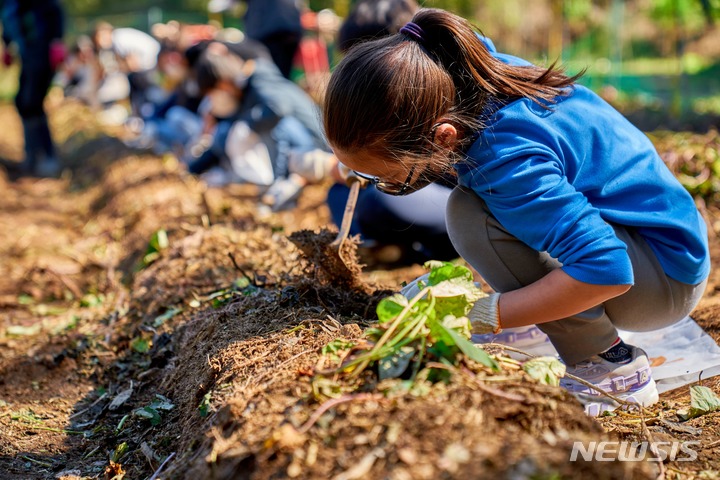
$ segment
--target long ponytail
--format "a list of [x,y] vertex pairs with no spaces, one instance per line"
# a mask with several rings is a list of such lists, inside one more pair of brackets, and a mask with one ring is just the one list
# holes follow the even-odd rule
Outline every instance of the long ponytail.
[[437,9],[420,9],[413,18],[414,27],[393,36],[359,44],[342,60],[331,77],[324,105],[324,121],[329,143],[335,147],[350,151],[354,149],[374,149],[380,153],[399,158],[417,157],[438,149],[432,144],[433,123],[441,117],[456,126],[466,141],[470,141],[474,130],[482,126],[484,109],[492,99],[512,100],[525,97],[546,107],[572,86],[577,77],[569,77],[554,65],[548,67],[509,65],[494,57],[466,20],[451,13]]
[[414,17],[412,21],[422,29],[424,36],[422,44],[452,76],[457,92],[458,103],[463,104],[461,109],[479,112],[484,106],[478,99],[486,99],[490,97],[504,97],[510,99],[525,97],[542,104],[551,103],[558,96],[563,94],[565,89],[573,84],[580,75],[569,77],[553,63],[548,69],[533,65],[523,66],[510,65],[494,57],[478,37],[470,23],[463,18],[438,9],[422,9]]

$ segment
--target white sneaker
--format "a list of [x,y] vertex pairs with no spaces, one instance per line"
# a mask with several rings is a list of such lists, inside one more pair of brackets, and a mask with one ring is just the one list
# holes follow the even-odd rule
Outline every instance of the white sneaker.
[[[608,361],[597,355],[572,367],[567,366],[567,373],[574,375],[623,400],[646,406],[652,405],[658,401],[659,396],[656,384],[651,374],[651,370],[647,354],[640,348],[632,346],[632,361],[622,364]],[[576,381],[565,377],[560,380],[560,384],[579,399],[585,406],[585,410],[588,415],[597,416],[606,411],[614,410],[619,404],[603,394]]]

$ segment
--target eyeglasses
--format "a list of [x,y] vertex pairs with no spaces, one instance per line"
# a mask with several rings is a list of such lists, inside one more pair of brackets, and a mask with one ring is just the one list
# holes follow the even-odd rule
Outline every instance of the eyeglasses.
[[357,176],[366,180],[372,185],[380,191],[389,195],[400,196],[406,195],[420,189],[428,184],[419,185],[415,184],[411,184],[410,182],[415,174],[415,163],[410,168],[408,175],[404,182],[400,183],[394,182],[387,182],[379,178],[381,177],[375,177],[353,170],[353,171]]
[[[417,164],[413,163],[409,171],[407,178],[401,183],[384,181],[378,177],[367,175],[357,171],[353,171],[355,175],[367,181],[374,186],[380,191],[387,194],[395,196],[404,196],[419,190],[443,177],[443,175],[431,169],[427,168],[419,174],[414,183],[410,183],[415,175]],[[436,129],[442,123],[437,123],[432,126],[430,138],[434,138]]]

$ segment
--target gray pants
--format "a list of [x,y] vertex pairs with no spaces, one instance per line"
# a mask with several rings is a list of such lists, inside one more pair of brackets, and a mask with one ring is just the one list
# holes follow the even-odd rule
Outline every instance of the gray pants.
[[[565,363],[573,365],[609,348],[618,336],[616,327],[628,331],[651,331],[671,325],[687,316],[698,303],[704,292],[708,280],[696,285],[684,284],[666,276],[654,253],[642,237],[633,229],[613,224],[617,236],[627,245],[636,283],[627,292],[591,309],[570,317],[537,325],[547,335]],[[458,187],[451,193],[447,210],[447,225],[450,238],[457,251],[483,278],[494,290],[501,293],[515,290],[539,280],[553,270],[561,267],[561,263],[544,252],[538,252],[513,236],[492,216],[483,200],[472,191]]]

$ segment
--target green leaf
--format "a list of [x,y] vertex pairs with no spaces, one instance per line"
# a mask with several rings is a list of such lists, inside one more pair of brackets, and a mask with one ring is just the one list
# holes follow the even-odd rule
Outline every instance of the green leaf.
[[378,375],[380,380],[400,377],[407,369],[415,353],[415,349],[406,345],[393,355],[380,359],[378,363]]
[[408,300],[403,295],[398,293],[385,298],[380,301],[376,310],[380,325],[381,324],[386,323],[396,319],[399,314],[408,306]]
[[35,301],[33,297],[27,294],[20,294],[18,297],[18,303],[22,305],[31,305],[36,302]]
[[111,456],[112,461],[117,463],[125,456],[129,449],[127,442],[123,442],[118,445],[114,451]]
[[547,356],[543,357],[534,358],[523,363],[522,368],[528,375],[542,384],[554,386],[559,386],[559,379],[565,375],[566,366],[556,358]]
[[203,397],[203,398],[198,406],[198,409],[200,412],[201,417],[206,417],[210,412],[210,404],[212,396],[212,392],[207,392]]
[[448,296],[444,297],[439,297],[435,296],[437,287],[433,287],[432,294],[436,300],[435,311],[438,317],[441,318],[448,316],[457,317],[463,317],[467,315],[476,299],[474,296],[467,296],[463,294],[453,297]]
[[[435,311],[440,318],[449,315],[461,317],[467,314],[475,301],[485,295],[474,283],[472,272],[465,267],[446,262],[430,271],[427,284],[431,286],[431,293],[436,301]],[[433,262],[427,262],[426,266]]]
[[352,348],[355,344],[354,342],[346,340],[341,338],[337,338],[329,343],[322,347],[321,352],[324,355],[335,355],[340,352]]
[[162,410],[167,411],[172,410],[175,406],[171,401],[171,400],[164,396],[156,393],[156,399],[151,403],[150,407],[157,410]]
[[434,318],[428,320],[428,325],[430,329],[430,333],[434,344],[443,343],[449,346],[455,346],[456,344],[453,338],[449,333],[449,329],[444,326],[441,321]]
[[448,383],[452,377],[452,373],[448,370],[443,368],[428,368],[427,380],[433,383],[441,382]]
[[454,280],[459,283],[466,282],[473,283],[473,274],[469,269],[463,266],[453,264],[449,262],[441,262],[430,261],[425,264],[426,268],[430,267],[430,272],[428,278],[428,285],[433,286],[445,281]]
[[693,386],[691,389],[691,408],[708,413],[720,409],[720,400],[710,388],[702,386]]
[[124,426],[125,423],[129,417],[127,414],[123,416],[120,421],[116,427],[114,431],[115,435],[119,434],[122,430]]
[[147,339],[141,337],[137,337],[131,341],[130,345],[131,349],[139,353],[146,353],[150,350],[151,346],[151,341]]
[[150,406],[146,406],[135,410],[133,413],[134,415],[139,417],[150,421],[151,425],[155,426],[159,425],[162,421],[161,417],[158,411]]
[[142,266],[148,266],[160,257],[158,253],[168,248],[169,244],[167,233],[164,229],[160,229],[153,234],[148,244],[148,247],[142,259]]
[[471,338],[471,323],[469,319],[465,316],[457,317],[451,315],[447,315],[441,319],[442,324],[446,327],[455,330],[468,339]]
[[[369,366],[377,366],[380,380],[395,378],[404,375],[410,368],[412,377],[416,378],[426,362],[437,361],[455,367],[463,356],[497,371],[499,367],[496,361],[469,341],[471,327],[467,315],[474,302],[484,294],[475,284],[470,269],[447,262],[430,261],[424,265],[432,271],[416,281],[417,291],[423,293],[423,298],[418,293],[410,300],[400,293],[381,299],[377,307],[378,325],[366,330],[365,335],[371,342],[359,349],[356,355],[345,363],[336,371],[356,376]],[[433,373],[433,378],[445,380],[451,375],[449,370]],[[331,352],[332,346],[328,345],[322,353]]]
[[432,345],[427,348],[427,353],[433,356],[437,359],[453,359],[453,363],[455,358],[459,352],[459,348],[453,343],[449,344],[444,341],[440,340],[441,341],[435,341]]
[[142,261],[145,266],[149,265],[158,259],[160,255],[159,252],[154,251],[152,252],[147,254],[143,257]]
[[151,238],[149,244],[150,247],[159,252],[165,249],[169,246],[169,242],[168,238],[167,233],[164,229],[160,229],[154,233]]
[[469,358],[496,371],[499,371],[499,366],[496,361],[485,352],[482,348],[478,347],[470,341],[465,338],[459,333],[452,329],[447,329],[447,331],[461,351]]
[[678,416],[684,420],[698,417],[715,411],[720,410],[720,400],[710,388],[702,386],[693,386],[690,388],[691,400],[690,409],[686,412],[677,412]]
[[164,313],[156,317],[153,322],[153,327],[157,328],[162,325],[168,320],[172,318],[176,315],[182,312],[182,308],[170,308]]
[[102,305],[104,301],[104,295],[97,295],[89,293],[83,296],[80,300],[80,307],[94,307]]
[[12,326],[8,326],[6,329],[6,334],[9,336],[32,336],[40,333],[41,329],[41,323],[36,323],[30,326],[22,326],[18,325]]

